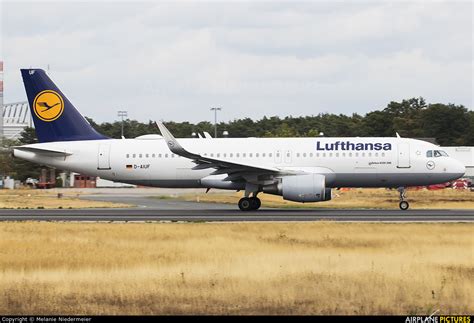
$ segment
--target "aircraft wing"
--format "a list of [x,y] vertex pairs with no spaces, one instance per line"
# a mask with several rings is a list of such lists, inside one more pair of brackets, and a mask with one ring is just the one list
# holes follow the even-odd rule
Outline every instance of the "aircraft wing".
[[180,156],[191,159],[197,164],[193,169],[195,170],[202,169],[213,168],[217,169],[210,175],[229,174],[223,181],[234,181],[242,178],[248,181],[258,182],[264,179],[257,178],[258,176],[279,175],[287,175],[299,173],[298,171],[288,170],[278,168],[252,164],[248,163],[239,163],[228,161],[224,159],[212,158],[188,151],[182,147],[179,143],[164,125],[162,122],[156,121],[157,125],[161,133],[165,139],[166,144],[173,153]]

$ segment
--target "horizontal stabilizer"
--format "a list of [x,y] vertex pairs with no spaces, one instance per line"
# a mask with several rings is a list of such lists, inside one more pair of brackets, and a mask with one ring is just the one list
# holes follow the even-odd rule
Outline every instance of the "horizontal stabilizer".
[[72,155],[74,153],[64,150],[46,149],[37,147],[25,146],[16,146],[18,147],[13,147],[14,150],[29,152],[46,156],[55,157],[63,157]]

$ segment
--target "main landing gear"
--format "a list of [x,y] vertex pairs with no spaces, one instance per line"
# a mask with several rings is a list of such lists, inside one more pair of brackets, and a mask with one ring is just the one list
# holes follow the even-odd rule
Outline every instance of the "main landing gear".
[[[257,196],[260,191],[261,191],[258,185],[250,183],[246,183],[244,197],[239,200],[238,205],[240,210],[243,211],[250,211],[259,209],[261,205],[261,201],[260,200]],[[252,197],[249,196],[252,195]]]
[[240,199],[238,203],[238,205],[241,211],[247,211],[256,210],[260,208],[261,204],[261,202],[259,198],[255,196],[256,197],[245,197]]
[[406,191],[404,187],[400,187],[396,190],[398,190],[400,195],[399,194],[400,200],[399,206],[401,210],[407,210],[409,207],[409,203],[405,200],[406,196]]

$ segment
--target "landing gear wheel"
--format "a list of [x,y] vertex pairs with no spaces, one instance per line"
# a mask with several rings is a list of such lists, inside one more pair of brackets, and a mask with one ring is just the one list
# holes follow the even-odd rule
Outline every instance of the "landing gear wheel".
[[252,210],[256,210],[260,208],[261,204],[261,203],[260,199],[256,197],[251,197],[253,198],[250,198]]
[[397,189],[399,193],[400,202],[399,204],[399,208],[402,210],[407,210],[409,207],[409,203],[405,200],[406,196],[406,191],[405,187],[398,187]]
[[403,210],[407,210],[409,207],[409,203],[406,201],[401,201],[399,204],[400,209]]
[[239,199],[238,205],[241,211],[248,211],[252,210],[252,203],[250,198],[244,198],[246,197]]

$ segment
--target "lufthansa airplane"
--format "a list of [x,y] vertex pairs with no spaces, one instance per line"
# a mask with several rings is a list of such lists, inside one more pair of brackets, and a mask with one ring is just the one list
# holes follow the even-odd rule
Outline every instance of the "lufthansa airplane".
[[405,199],[405,187],[442,183],[456,179],[464,175],[465,167],[458,161],[450,157],[437,146],[427,142],[412,139],[396,137],[365,138],[359,137],[333,138],[211,138],[207,133],[205,138],[191,139],[175,139],[162,122],[156,122],[162,135],[146,135],[131,139],[113,139],[96,132],[42,69],[22,69],[21,71],[39,143],[15,147],[13,153],[15,157],[61,169],[103,178],[114,181],[148,186],[172,188],[213,188],[245,191],[244,196],[237,204],[242,211],[257,210],[261,204],[257,195],[261,192],[282,196],[286,200],[301,202],[312,202],[327,201],[331,199],[331,188],[344,187],[383,187],[398,188],[400,195],[400,208],[405,211],[410,206]]

